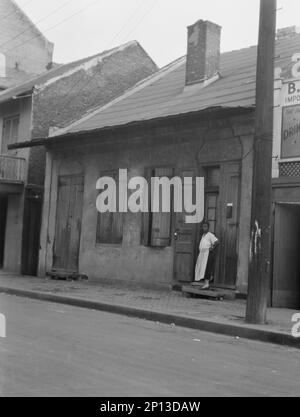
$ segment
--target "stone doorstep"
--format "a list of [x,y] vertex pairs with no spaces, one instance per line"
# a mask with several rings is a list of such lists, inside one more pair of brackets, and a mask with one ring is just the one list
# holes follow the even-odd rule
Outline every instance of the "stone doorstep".
[[75,281],[87,281],[88,279],[89,278],[85,275],[76,273],[64,270],[54,270],[50,272],[47,272],[47,277],[53,280]]
[[200,287],[193,285],[185,285],[182,287],[182,291],[185,296],[190,297],[197,296],[201,298],[205,298],[222,301],[223,300],[234,300],[235,298],[235,291],[225,290],[211,286],[210,289],[204,290],[199,286]]

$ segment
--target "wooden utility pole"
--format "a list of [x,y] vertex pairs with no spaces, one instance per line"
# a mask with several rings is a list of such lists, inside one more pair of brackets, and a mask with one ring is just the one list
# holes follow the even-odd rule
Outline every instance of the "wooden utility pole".
[[272,190],[272,156],[273,134],[274,87],[274,71],[277,0],[261,0],[260,7],[259,41],[258,46],[256,93],[256,107],[254,149],[252,212],[251,229],[251,241],[249,273],[248,296],[246,314],[246,322],[256,324],[262,324],[266,323],[267,304],[270,279],[271,237],[271,212]]

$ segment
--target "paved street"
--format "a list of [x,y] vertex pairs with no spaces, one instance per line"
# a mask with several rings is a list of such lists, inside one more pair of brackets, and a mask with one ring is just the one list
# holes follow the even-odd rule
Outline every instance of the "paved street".
[[200,332],[99,312],[4,295],[0,295],[0,312],[6,315],[7,323],[7,339],[0,339],[0,396],[130,396],[173,395],[177,396],[248,395],[300,395],[300,351],[295,349]]
[[255,328],[264,331],[269,331],[279,333],[283,336],[291,336],[292,316],[300,311],[280,308],[268,308],[268,324],[263,326],[247,325],[244,320],[246,308],[246,300],[238,300],[217,302],[210,300],[185,298],[181,292],[158,289],[150,289],[134,284],[124,283],[120,284],[114,283],[71,281],[71,282],[17,275],[0,270],[0,290],[4,292],[8,290],[15,295],[14,291],[25,291],[35,296],[69,297],[75,300],[84,300],[97,303],[138,309],[194,319],[207,321],[211,323],[222,323],[229,326],[234,325],[244,328]]

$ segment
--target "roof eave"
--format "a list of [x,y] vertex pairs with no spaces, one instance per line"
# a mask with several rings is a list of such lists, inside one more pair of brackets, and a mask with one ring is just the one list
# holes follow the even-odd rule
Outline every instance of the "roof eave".
[[[1,99],[1,95],[0,98],[0,105],[5,103],[16,99],[20,99],[25,98],[29,96],[32,96],[35,87],[33,87],[29,89],[25,91],[25,90],[20,93],[15,95],[13,94],[6,97],[4,98],[6,99]],[[1,92],[5,94],[6,91]]]
[[219,112],[220,113],[229,112],[236,113],[234,112],[243,113],[250,113],[255,110],[255,106],[224,107],[218,106],[187,113],[184,113],[146,120],[136,121],[121,125],[111,126],[76,132],[71,132],[58,136],[47,137],[24,141],[19,143],[8,145],[8,149],[11,150],[27,148],[39,146],[46,146],[64,141],[64,142],[70,140],[87,135],[92,135],[98,133],[128,128],[139,127],[143,126],[145,124],[158,123],[178,118],[186,118],[199,115],[214,115]]

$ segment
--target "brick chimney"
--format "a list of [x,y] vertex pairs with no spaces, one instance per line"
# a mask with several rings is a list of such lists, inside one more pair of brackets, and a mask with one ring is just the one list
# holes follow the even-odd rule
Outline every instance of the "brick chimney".
[[220,68],[220,51],[221,31],[221,27],[214,23],[208,21],[199,20],[195,24],[188,27],[188,42],[187,51],[186,74],[186,85],[190,85],[199,83],[203,83],[218,75]]
[[277,40],[280,40],[292,38],[295,36],[300,34],[300,27],[296,26],[291,26],[289,27],[281,28],[277,30],[277,34],[276,36]]

